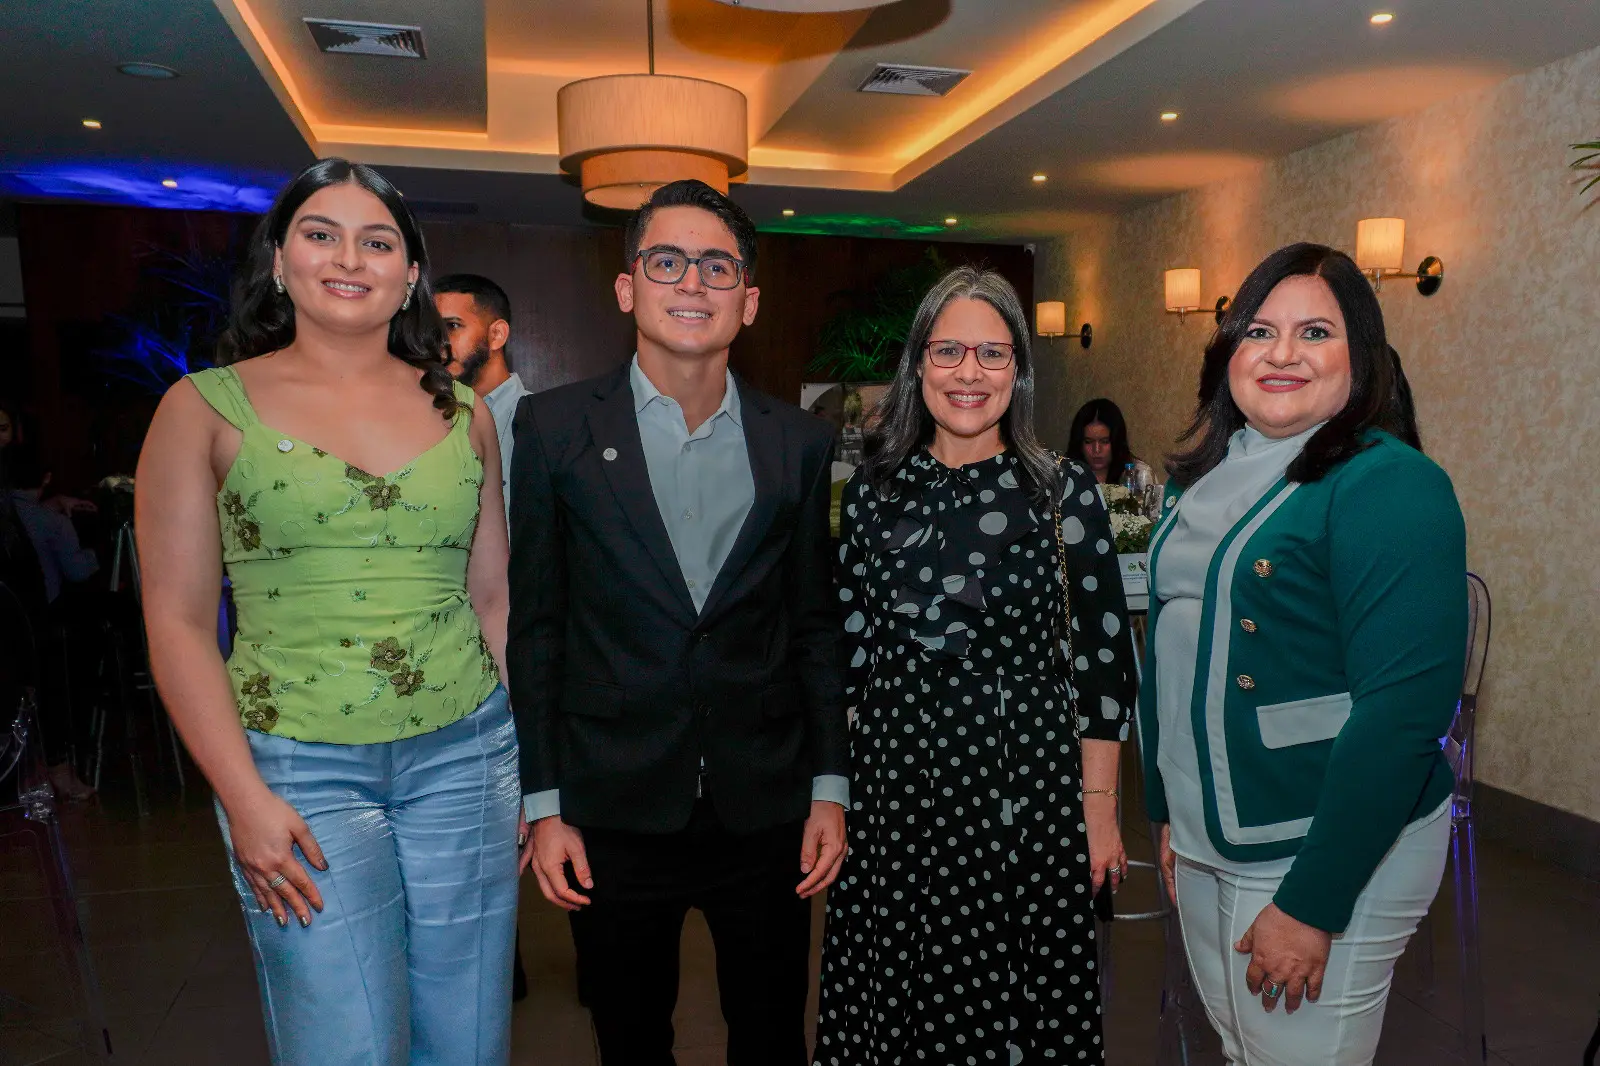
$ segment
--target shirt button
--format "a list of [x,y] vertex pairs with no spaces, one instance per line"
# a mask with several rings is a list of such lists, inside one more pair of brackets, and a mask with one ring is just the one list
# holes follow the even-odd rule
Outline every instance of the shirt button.
[[691,452],[692,444],[686,441],[682,447],[682,452],[687,453]]
[[1174,506],[1177,501],[1177,496],[1168,496],[1165,500],[1165,505],[1168,509]]
[[1253,634],[1257,632],[1258,628],[1257,624],[1251,619],[1246,618],[1241,620],[1241,628],[1247,633]]
[[285,438],[277,442],[277,449],[283,453],[288,453],[293,449],[294,445],[292,440]]
[[1241,674],[1236,679],[1238,687],[1242,690],[1247,691],[1253,690],[1256,686],[1255,680],[1247,674]]
[[683,520],[693,520],[695,514],[690,510],[686,510],[683,514]]
[[1261,578],[1270,578],[1274,572],[1274,566],[1269,560],[1263,559],[1258,559],[1253,565],[1254,572]]

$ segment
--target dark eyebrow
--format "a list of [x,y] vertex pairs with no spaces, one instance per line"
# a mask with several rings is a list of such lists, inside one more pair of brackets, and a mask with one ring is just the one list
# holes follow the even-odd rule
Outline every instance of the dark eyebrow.
[[[667,245],[663,244],[641,249],[639,255],[645,255],[660,251],[670,252],[689,257],[689,253],[684,249],[675,245]],[[724,249],[712,247],[702,250],[699,254],[701,258],[708,257],[720,257],[738,260],[737,255]]]
[[[342,224],[326,216],[316,215],[305,215],[300,218],[300,223],[319,223],[337,229],[344,228]],[[373,223],[362,228],[366,231],[385,231],[391,234],[397,239],[403,242],[403,237],[397,228],[385,223]]]
[[[1316,324],[1322,324],[1332,328],[1337,328],[1335,323],[1331,320],[1320,316],[1305,320],[1296,323],[1297,329]],[[1256,317],[1251,320],[1251,325],[1259,324],[1273,327],[1274,323],[1266,319],[1260,317]]]

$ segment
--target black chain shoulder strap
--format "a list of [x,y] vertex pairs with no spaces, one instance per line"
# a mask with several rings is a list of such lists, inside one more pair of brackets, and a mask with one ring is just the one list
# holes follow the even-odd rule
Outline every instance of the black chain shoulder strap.
[[1056,460],[1057,476],[1051,503],[1052,518],[1058,553],[1059,582],[1061,587],[1059,628],[1061,644],[1065,647],[1065,670],[1068,683],[1069,710],[1075,738],[1079,738],[1079,718],[1075,677],[1075,658],[1072,645],[1070,596],[1070,583],[1068,569],[1066,547],[1062,530],[1061,500],[1064,481],[1064,457],[1057,455]]

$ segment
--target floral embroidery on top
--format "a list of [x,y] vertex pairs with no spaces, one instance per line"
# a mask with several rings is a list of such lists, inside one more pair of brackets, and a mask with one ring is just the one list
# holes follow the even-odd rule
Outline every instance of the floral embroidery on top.
[[[248,729],[260,732],[271,732],[278,722],[279,712],[275,702],[270,675],[265,673],[249,674],[240,687],[239,709],[242,723]],[[290,687],[286,684],[280,687],[280,692]]]
[[246,551],[255,551],[261,547],[260,526],[250,512],[260,495],[258,491],[245,500],[238,491],[228,490],[223,495],[223,510],[231,521],[231,531],[238,542]]

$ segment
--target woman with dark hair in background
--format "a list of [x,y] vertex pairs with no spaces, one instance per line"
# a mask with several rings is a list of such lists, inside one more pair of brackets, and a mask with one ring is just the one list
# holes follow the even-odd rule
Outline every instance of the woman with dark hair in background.
[[1189,449],[1171,460],[1168,496],[1150,548],[1151,603],[1140,717],[1147,763],[1147,807],[1161,828],[1161,866],[1176,900],[1192,972],[1230,1062],[1277,1066],[1362,1066],[1373,1061],[1395,963],[1438,889],[1449,839],[1452,775],[1438,742],[1452,721],[1463,675],[1466,626],[1465,525],[1447,474],[1420,452],[1410,394],[1370,284],[1347,255],[1319,245],[1297,243],[1269,256],[1248,276],[1205,354]]
[[[1115,811],[1118,757],[1133,714],[1134,666],[1108,516],[1087,470],[1074,460],[1061,463],[1038,443],[1032,423],[1034,381],[1029,326],[1014,290],[999,275],[961,267],[936,284],[921,304],[873,433],[874,447],[843,493],[840,595],[846,634],[848,700],[856,707],[849,853],[829,901],[816,1058],[818,1066],[886,1066],[916,1060],[944,1064],[1103,1062],[1091,898],[1103,882],[1119,883],[1126,863]],[[1058,635],[1070,633],[1071,664],[1058,653]]]
[[1072,458],[1080,460],[1100,484],[1119,484],[1128,475],[1130,468],[1143,474],[1143,484],[1150,484],[1150,467],[1132,454],[1125,419],[1119,407],[1109,399],[1097,398],[1085,403],[1075,415],[1068,437],[1068,451]]
[[[482,1066],[507,1063],[519,821],[516,737],[495,662],[505,645],[507,539],[498,477],[499,455],[493,418],[447,373],[444,331],[430,290],[422,235],[399,190],[372,168],[332,158],[312,165],[288,184],[258,227],[236,285],[219,368],[191,375],[167,393],[148,432],[136,481],[137,534],[153,670],[161,697],[213,789],[254,949],[272,1058],[279,1066]],[[226,663],[216,648],[216,602],[224,566],[234,587],[239,633]]]

